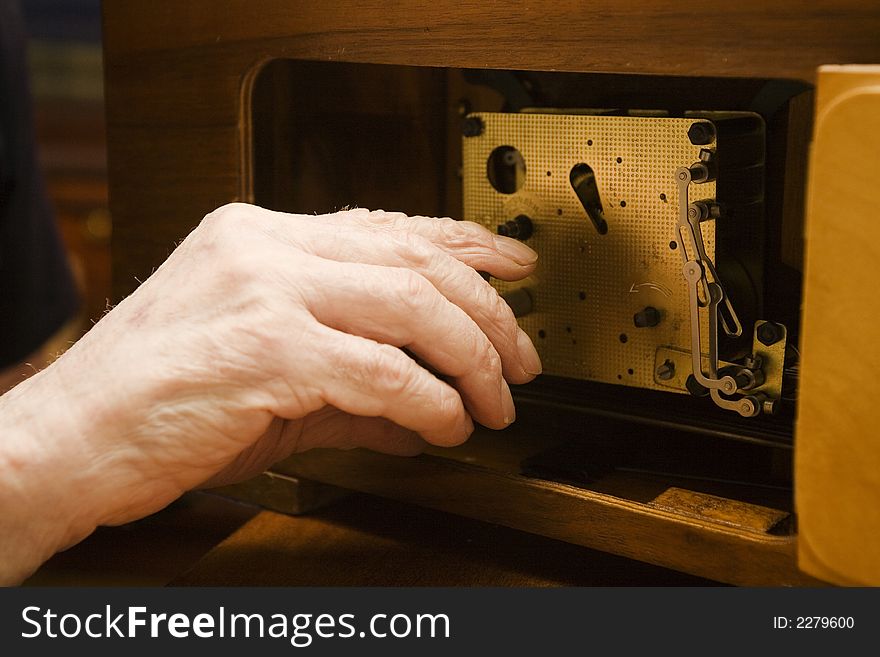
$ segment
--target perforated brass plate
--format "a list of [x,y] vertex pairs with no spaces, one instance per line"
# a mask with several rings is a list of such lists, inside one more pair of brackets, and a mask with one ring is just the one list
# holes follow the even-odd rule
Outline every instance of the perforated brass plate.
[[[665,346],[690,351],[688,303],[679,248],[673,249],[678,202],[674,170],[697,162],[701,147],[691,144],[686,133],[696,119],[523,113],[480,113],[485,128],[480,135],[463,138],[463,174],[464,218],[482,224],[491,230],[523,213],[532,219],[535,233],[525,242],[539,253],[539,266],[531,279],[513,284],[492,280],[501,294],[515,287],[528,287],[534,299],[533,311],[518,320],[537,346],[547,374],[670,391],[654,381],[654,362],[658,347]],[[511,194],[498,193],[487,178],[487,162],[494,148],[508,145],[518,150],[526,164],[522,188]],[[598,232],[572,188],[569,178],[573,166],[585,162],[594,172],[608,228],[605,235]],[[636,329],[633,315],[648,306],[660,311],[659,325]],[[691,185],[692,201],[715,196],[715,184]],[[713,222],[705,222],[702,229],[708,255],[714,257],[715,234]]]

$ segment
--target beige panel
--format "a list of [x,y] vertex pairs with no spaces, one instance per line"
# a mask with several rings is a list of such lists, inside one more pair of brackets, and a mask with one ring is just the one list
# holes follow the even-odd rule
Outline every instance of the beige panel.
[[[687,288],[682,273],[682,256],[669,246],[675,235],[679,199],[674,172],[698,161],[701,147],[691,144],[686,134],[695,119],[527,113],[523,114],[480,113],[485,133],[463,141],[464,218],[482,224],[495,233],[497,225],[524,213],[535,223],[535,234],[526,242],[540,254],[538,268],[531,278],[513,284],[492,280],[501,293],[517,287],[527,287],[534,296],[534,311],[518,321],[535,343],[547,374],[679,392],[655,382],[654,363],[658,346],[672,346],[690,352],[691,339]],[[496,147],[514,146],[526,161],[523,185],[515,194],[499,194],[487,180],[487,161]],[[587,163],[595,173],[608,230],[606,234],[598,234],[572,189],[569,176],[573,166]],[[663,317],[658,327],[635,329],[632,315],[646,306],[657,308]],[[691,201],[715,197],[715,182],[690,186]],[[714,221],[703,223],[703,237],[709,257],[714,257],[715,239]],[[705,337],[709,326],[704,313],[702,333]]]
[[820,68],[815,129],[811,155],[807,209],[805,295],[803,312],[802,361],[799,414],[796,430],[796,502],[799,519],[799,564],[807,573],[835,583],[880,585],[880,439],[877,435],[877,417],[880,406],[880,390],[874,377],[880,372],[880,313],[877,286],[880,269],[880,210],[880,65]]

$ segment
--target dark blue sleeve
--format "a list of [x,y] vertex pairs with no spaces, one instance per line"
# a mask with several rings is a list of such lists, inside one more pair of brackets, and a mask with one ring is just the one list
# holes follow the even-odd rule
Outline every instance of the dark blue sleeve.
[[32,106],[27,76],[24,29],[18,3],[12,0],[0,0],[0,368],[16,363],[36,350],[76,313],[78,298],[36,158]]

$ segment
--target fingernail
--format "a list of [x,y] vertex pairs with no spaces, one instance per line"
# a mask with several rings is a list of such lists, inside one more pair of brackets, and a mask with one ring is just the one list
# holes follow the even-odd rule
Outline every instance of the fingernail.
[[511,424],[515,419],[515,406],[508,384],[502,378],[501,383],[501,394],[502,400],[503,420],[505,425]]
[[523,368],[528,375],[536,376],[542,373],[542,365],[540,357],[531,340],[524,330],[519,329],[517,340],[517,345],[518,351]]
[[515,261],[516,263],[524,266],[534,264],[538,258],[538,254],[524,243],[512,238],[501,236],[494,236],[496,247],[501,254]]

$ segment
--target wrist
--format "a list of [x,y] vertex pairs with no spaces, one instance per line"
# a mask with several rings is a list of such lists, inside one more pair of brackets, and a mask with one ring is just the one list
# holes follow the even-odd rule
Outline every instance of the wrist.
[[0,398],[0,582],[13,583],[26,577],[56,552],[72,545],[89,535],[105,518],[107,500],[115,499],[111,491],[112,478],[107,474],[112,457],[102,451],[95,439],[106,426],[101,408],[81,393],[88,387],[71,385],[69,374],[60,361],[20,384]]

